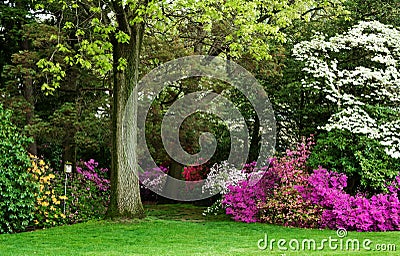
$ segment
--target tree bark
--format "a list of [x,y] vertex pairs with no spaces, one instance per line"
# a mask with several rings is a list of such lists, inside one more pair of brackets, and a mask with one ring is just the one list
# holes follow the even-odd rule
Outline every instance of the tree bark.
[[[130,36],[130,42],[124,44],[119,42],[114,38],[113,43],[114,76],[113,87],[112,124],[112,143],[111,190],[111,195],[109,208],[107,213],[108,217],[115,218],[139,218],[144,217],[144,210],[141,202],[139,182],[136,172],[138,167],[137,160],[137,153],[133,150],[132,155],[126,156],[124,152],[124,143],[133,143],[132,148],[135,149],[137,141],[136,136],[136,122],[133,126],[133,141],[124,141],[123,134],[123,120],[126,104],[138,81],[139,72],[138,67],[141,44],[144,32],[144,25],[137,23],[131,26],[128,22],[133,17],[128,15],[126,10],[121,6],[117,2],[114,6],[118,23],[118,29],[124,32]],[[127,67],[123,70],[117,70],[120,58],[127,59]],[[133,120],[136,121],[137,117],[137,97],[134,103],[135,107]],[[129,165],[127,157],[133,158],[133,165]]]
[[254,162],[252,161],[257,161],[259,153],[260,147],[261,136],[260,135],[260,121],[257,114],[255,114],[254,117],[254,123],[253,127],[251,140],[250,144],[249,155],[247,161],[249,163]]

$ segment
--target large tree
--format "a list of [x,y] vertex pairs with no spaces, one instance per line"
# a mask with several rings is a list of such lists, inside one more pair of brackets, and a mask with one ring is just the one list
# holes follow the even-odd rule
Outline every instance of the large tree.
[[[87,1],[60,1],[64,14],[58,17],[74,17],[73,22],[60,19],[60,26],[78,48],[72,56],[63,60],[71,65],[80,65],[83,69],[92,70],[102,76],[112,73],[113,78],[112,131],[112,166],[111,170],[112,188],[111,202],[109,210],[109,216],[143,216],[143,209],[140,201],[138,181],[135,172],[137,167],[135,154],[128,156],[133,158],[133,165],[129,165],[123,150],[122,121],[127,101],[138,82],[143,70],[140,65],[142,42],[146,27],[154,28],[157,32],[156,36],[165,36],[173,43],[177,40],[196,45],[196,53],[218,55],[237,60],[245,56],[262,62],[271,58],[270,51],[271,41],[280,42],[285,41],[284,29],[291,24],[293,20],[336,11],[341,8],[340,1],[307,1],[303,0],[273,1],[262,0],[250,1],[239,0],[219,1],[195,1],[187,0],[165,1],[113,1],[108,3],[100,1],[96,3]],[[52,91],[56,89],[65,74],[59,64],[54,61],[53,56],[40,62],[41,66],[51,79],[42,86],[44,90]],[[61,41],[57,51],[66,52],[71,51]],[[134,150],[136,141],[133,135],[133,146]]]

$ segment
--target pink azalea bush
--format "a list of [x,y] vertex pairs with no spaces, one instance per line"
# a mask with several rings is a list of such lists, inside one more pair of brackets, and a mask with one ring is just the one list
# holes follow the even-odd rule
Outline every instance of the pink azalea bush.
[[[110,191],[110,180],[107,178],[108,174],[108,169],[99,167],[99,163],[93,159],[87,161],[81,160],[76,163],[76,173],[69,178],[67,185],[66,215],[69,223],[75,223],[89,220],[102,218],[106,212],[109,203]],[[60,174],[58,187],[62,190],[64,175]]]
[[249,179],[240,181],[237,185],[228,185],[228,193],[223,196],[222,204],[226,210],[226,214],[231,215],[235,221],[250,222],[255,222],[259,220],[257,204],[265,198],[267,194],[271,193],[275,187],[277,181],[277,177],[274,173],[270,171],[266,171],[262,179],[261,179],[254,185],[251,179],[251,174]]
[[249,175],[240,175],[243,179],[227,185],[227,189],[222,196],[222,204],[225,208],[226,214],[231,215],[234,220],[245,222],[263,222],[287,226],[317,228],[328,228],[332,229],[343,228],[347,230],[368,231],[381,231],[400,230],[400,173],[387,187],[388,192],[376,194],[369,197],[365,194],[350,195],[345,190],[347,183],[347,178],[345,174],[329,171],[320,167],[309,174],[306,164],[307,159],[311,152],[311,148],[314,143],[312,137],[297,146],[297,150],[287,150],[283,157],[271,159],[270,166],[261,168],[264,175],[258,183],[254,184],[250,181],[252,176],[260,173],[254,165],[250,168],[244,168],[240,171]]
[[[236,185],[228,185],[228,191],[223,197],[222,204],[225,206],[227,214],[232,216],[233,220],[248,222],[253,222],[260,221],[277,224],[282,224],[290,226],[304,226],[311,227],[315,226],[317,217],[320,212],[318,207],[305,207],[310,205],[309,201],[303,199],[301,196],[293,187],[295,185],[305,184],[307,180],[307,175],[305,163],[309,155],[313,140],[311,138],[298,145],[297,150],[287,150],[282,158],[274,158],[270,160],[270,166],[265,166],[261,168],[263,176],[257,184],[251,184],[246,180],[241,181]],[[241,172],[250,172],[250,178],[252,173],[258,173],[254,163],[246,165]]]
[[100,191],[107,191],[110,187],[110,181],[106,178],[104,177],[108,170],[107,168],[100,168],[98,167],[98,163],[94,159],[90,159],[90,160],[86,162],[82,160],[81,161],[77,163],[76,171],[87,179],[93,182]]
[[321,218],[321,227],[330,229],[345,228],[346,230],[369,231],[381,231],[400,230],[400,207],[399,194],[400,174],[396,179],[389,188],[390,193],[380,193],[368,198],[364,195],[360,194],[353,196],[347,193],[343,190],[346,186],[347,178],[346,174],[341,174],[326,170],[320,167],[308,178],[308,185],[296,187],[303,197],[309,200],[313,203],[322,207],[323,211]]

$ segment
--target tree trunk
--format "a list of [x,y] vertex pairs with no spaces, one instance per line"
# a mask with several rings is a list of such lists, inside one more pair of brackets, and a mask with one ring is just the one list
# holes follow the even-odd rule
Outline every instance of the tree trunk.
[[182,171],[184,166],[181,164],[172,159],[170,160],[172,160],[169,166],[169,171],[166,182],[164,187],[165,191],[171,191],[170,195],[173,199],[169,198],[164,202],[168,203],[172,203],[177,201],[173,198],[179,198],[179,194],[183,192],[179,190],[183,189],[181,188],[176,186],[176,184],[172,182],[171,177],[176,179],[179,180],[183,180],[183,175]]
[[257,161],[259,154],[261,137],[260,134],[260,123],[257,113],[254,117],[254,123],[253,127],[251,140],[250,145],[249,155],[247,161],[249,163],[254,162],[252,161]]
[[[139,182],[136,172],[138,167],[137,162],[137,154],[133,149],[132,155],[126,156],[124,153],[124,143],[131,143],[132,148],[135,149],[137,144],[136,133],[137,105],[137,99],[133,102],[135,107],[133,121],[135,122],[133,125],[133,141],[124,141],[123,134],[123,119],[126,105],[129,98],[138,81],[138,76],[139,72],[138,67],[142,37],[144,32],[144,24],[129,25],[129,18],[124,10],[121,10],[122,6],[115,4],[116,13],[118,24],[118,29],[124,32],[130,36],[130,42],[124,44],[113,40],[114,75],[113,88],[112,125],[112,141],[111,190],[111,196],[109,208],[107,213],[108,217],[115,218],[139,218],[144,217],[144,210],[141,202]],[[120,58],[127,59],[127,67],[123,70],[117,70]],[[127,157],[133,158],[133,165],[129,165]]]

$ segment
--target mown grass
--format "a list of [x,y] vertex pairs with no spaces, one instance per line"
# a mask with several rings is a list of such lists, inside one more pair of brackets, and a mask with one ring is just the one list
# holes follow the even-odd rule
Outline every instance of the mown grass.
[[368,239],[372,240],[371,249],[377,244],[395,244],[397,251],[385,252],[373,250],[369,251],[362,249],[358,251],[341,249],[331,250],[327,243],[323,251],[306,250],[294,251],[280,251],[274,243],[274,250],[259,250],[256,243],[267,234],[269,239],[286,239],[289,243],[289,239],[296,239],[300,242],[304,239],[313,239],[318,242],[330,237],[337,238],[336,231],[328,230],[316,230],[292,228],[255,223],[249,224],[233,222],[224,217],[205,217],[201,215],[203,208],[185,204],[177,205],[158,205],[146,206],[148,215],[144,220],[110,221],[94,221],[69,226],[65,226],[25,233],[0,235],[0,255],[400,255],[400,232],[360,233],[350,231],[344,239],[358,239],[361,244],[363,240]]

